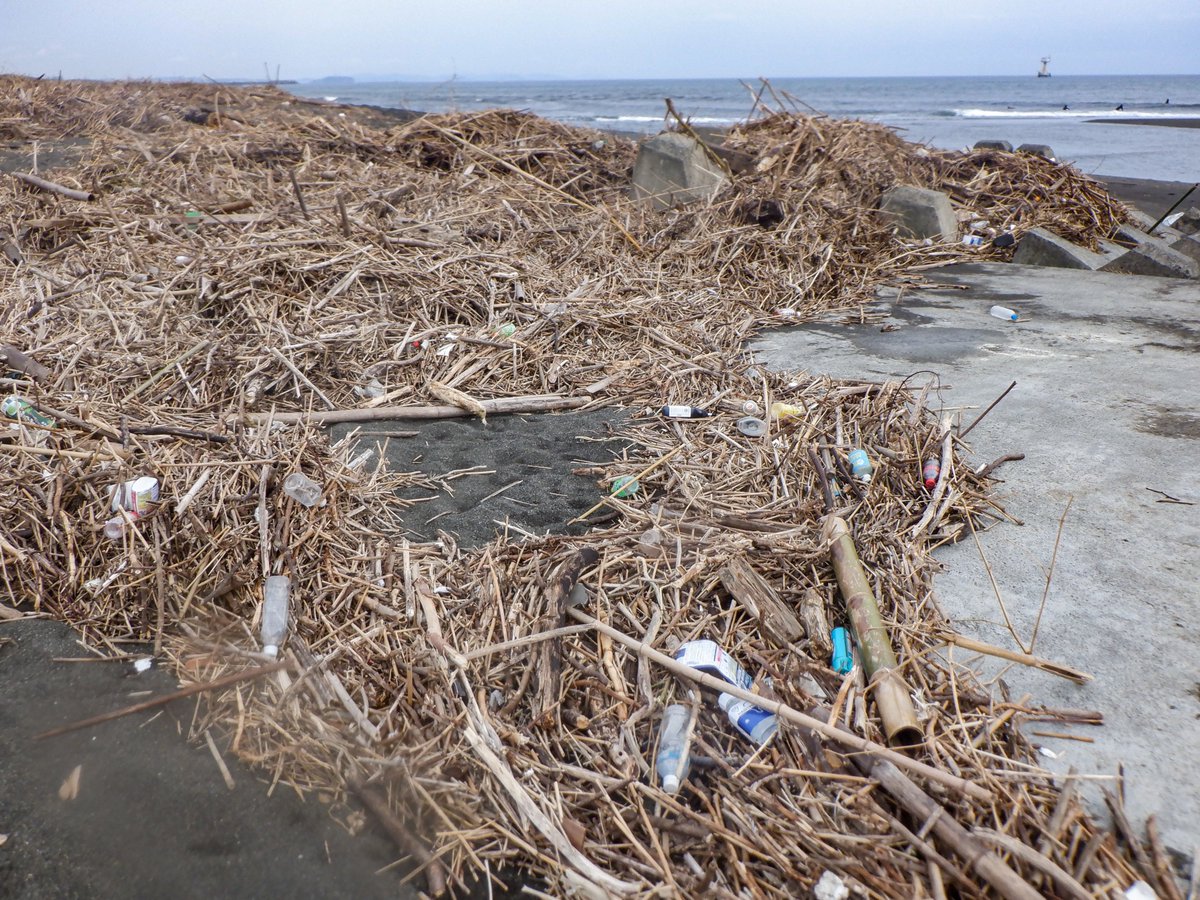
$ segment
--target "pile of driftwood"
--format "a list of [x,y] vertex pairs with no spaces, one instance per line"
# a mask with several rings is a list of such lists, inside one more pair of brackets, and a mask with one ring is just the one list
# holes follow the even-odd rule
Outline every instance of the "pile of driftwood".
[[[341,108],[303,103],[281,92],[208,86],[99,85],[4,79],[0,129],[32,156],[71,138],[74,162],[28,179],[0,178],[10,263],[0,263],[3,392],[30,403],[1,438],[0,547],[5,603],[61,616],[113,651],[149,640],[207,697],[195,725],[278,781],[317,791],[354,825],[357,793],[437,893],[485,877],[506,885],[532,877],[554,894],[794,897],[824,879],[873,896],[1094,896],[1144,879],[1169,890],[1160,846],[1100,832],[1082,808],[1075,786],[1042,770],[1017,723],[1077,716],[998,695],[974,676],[931,595],[932,547],[1004,517],[965,458],[956,423],[929,413],[930,384],[850,383],[763,371],[742,347],[764,325],[860,306],[880,285],[979,250],[899,243],[872,212],[881,191],[900,181],[945,189],[997,227],[1073,222],[1064,233],[1103,236],[1124,213],[1092,181],[1043,160],[933,153],[878,127],[774,111],[734,130],[726,142],[752,162],[711,205],[653,214],[626,199],[633,144],[512,112],[426,117],[381,130]],[[330,445],[322,422],[601,407],[627,407],[634,450],[600,469],[596,526],[580,537],[502,537],[478,551],[411,540],[398,522],[395,490],[423,476],[383,470],[347,443]],[[714,703],[713,683],[670,658],[682,641],[714,639],[755,677],[754,701],[778,716],[779,731],[762,747],[740,735]],[[877,602],[897,665],[869,659],[843,676],[830,669],[829,633],[869,593]],[[662,792],[655,764],[659,716],[674,701],[691,708],[692,771],[678,795]],[[283,670],[260,666],[258,631],[265,575],[290,575],[294,605]],[[109,487],[143,474],[160,479],[160,503],[108,540]],[[319,483],[323,503],[307,508],[280,488],[297,471]],[[883,692],[904,708],[902,751],[880,713]],[[1081,678],[1064,666],[976,644],[978,651]],[[848,449],[865,448],[876,470],[865,484],[849,470]],[[669,402],[704,408],[708,418],[668,421],[656,411]],[[753,437],[735,426],[750,409],[766,423]],[[921,469],[936,458],[937,479],[926,487]],[[780,217],[748,215],[770,200]],[[625,475],[639,486],[608,494]]]

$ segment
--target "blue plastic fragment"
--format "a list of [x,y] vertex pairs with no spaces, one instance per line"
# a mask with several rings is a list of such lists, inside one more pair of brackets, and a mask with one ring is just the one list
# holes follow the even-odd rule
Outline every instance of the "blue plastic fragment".
[[849,672],[853,668],[854,662],[846,629],[842,627],[832,629],[831,636],[833,649],[831,665],[835,672],[842,674]]

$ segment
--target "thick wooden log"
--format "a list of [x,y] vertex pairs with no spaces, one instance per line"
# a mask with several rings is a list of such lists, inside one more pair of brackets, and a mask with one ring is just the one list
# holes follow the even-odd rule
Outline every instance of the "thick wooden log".
[[720,571],[720,579],[726,590],[759,622],[766,633],[778,646],[783,647],[800,639],[804,634],[804,629],[794,614],[767,581],[760,576],[745,560],[740,558],[733,560]]

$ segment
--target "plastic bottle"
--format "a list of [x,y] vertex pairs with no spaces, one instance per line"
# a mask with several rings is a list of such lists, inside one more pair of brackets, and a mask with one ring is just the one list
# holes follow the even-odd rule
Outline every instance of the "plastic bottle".
[[922,470],[922,478],[924,485],[927,490],[932,490],[936,485],[940,472],[940,461],[936,458],[929,458],[924,462]]
[[989,314],[994,317],[1011,321],[1018,321],[1019,317],[1018,313],[1011,309],[1001,306],[996,305],[991,307]]
[[666,417],[671,418],[681,418],[685,419],[706,418],[710,416],[709,412],[703,409],[689,406],[679,405],[666,405],[661,408],[661,414]]
[[690,719],[690,710],[686,705],[674,704],[666,707],[661,721],[659,747],[656,763],[656,768],[664,791],[670,794],[675,794],[690,770],[690,755],[684,757],[687,725]]
[[264,653],[273,657],[278,656],[278,649],[287,632],[290,583],[288,576],[268,576],[264,585],[264,600],[261,624],[261,637]]
[[631,476],[625,475],[621,475],[612,480],[610,493],[617,498],[626,499],[635,496],[639,489],[639,484],[637,480]]
[[320,502],[322,494],[321,487],[318,483],[310,479],[302,473],[297,472],[287,476],[283,483],[283,489],[285,494],[306,507],[314,507]]
[[780,421],[794,421],[803,417],[805,411],[802,407],[781,402],[773,402],[770,408],[770,414],[773,419]]
[[52,427],[56,424],[54,419],[41,413],[28,401],[22,398],[14,396],[8,396],[0,404],[0,410],[8,417],[47,427]]
[[849,636],[845,628],[838,627],[831,630],[831,640],[833,647],[831,662],[832,669],[839,674],[845,674],[853,669],[854,661],[850,647]]
[[752,703],[721,692],[717,701],[735,728],[753,743],[759,745],[764,743],[777,731],[778,723],[777,716],[758,707]]
[[118,515],[107,520],[104,525],[103,532],[104,536],[109,540],[115,541],[120,539],[125,533],[130,524],[128,520],[137,518],[137,512],[128,512],[129,519],[124,515]]
[[852,473],[855,478],[862,483],[866,483],[870,482],[874,469],[866,452],[860,448],[855,448],[849,452],[848,459]]

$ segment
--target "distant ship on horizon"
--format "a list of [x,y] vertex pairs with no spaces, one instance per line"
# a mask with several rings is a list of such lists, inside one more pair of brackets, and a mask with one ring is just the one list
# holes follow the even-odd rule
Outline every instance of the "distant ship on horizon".
[[1036,76],[1040,78],[1045,77],[1052,77],[1048,69],[1048,65],[1051,57],[1047,56],[1041,58],[1041,67]]

